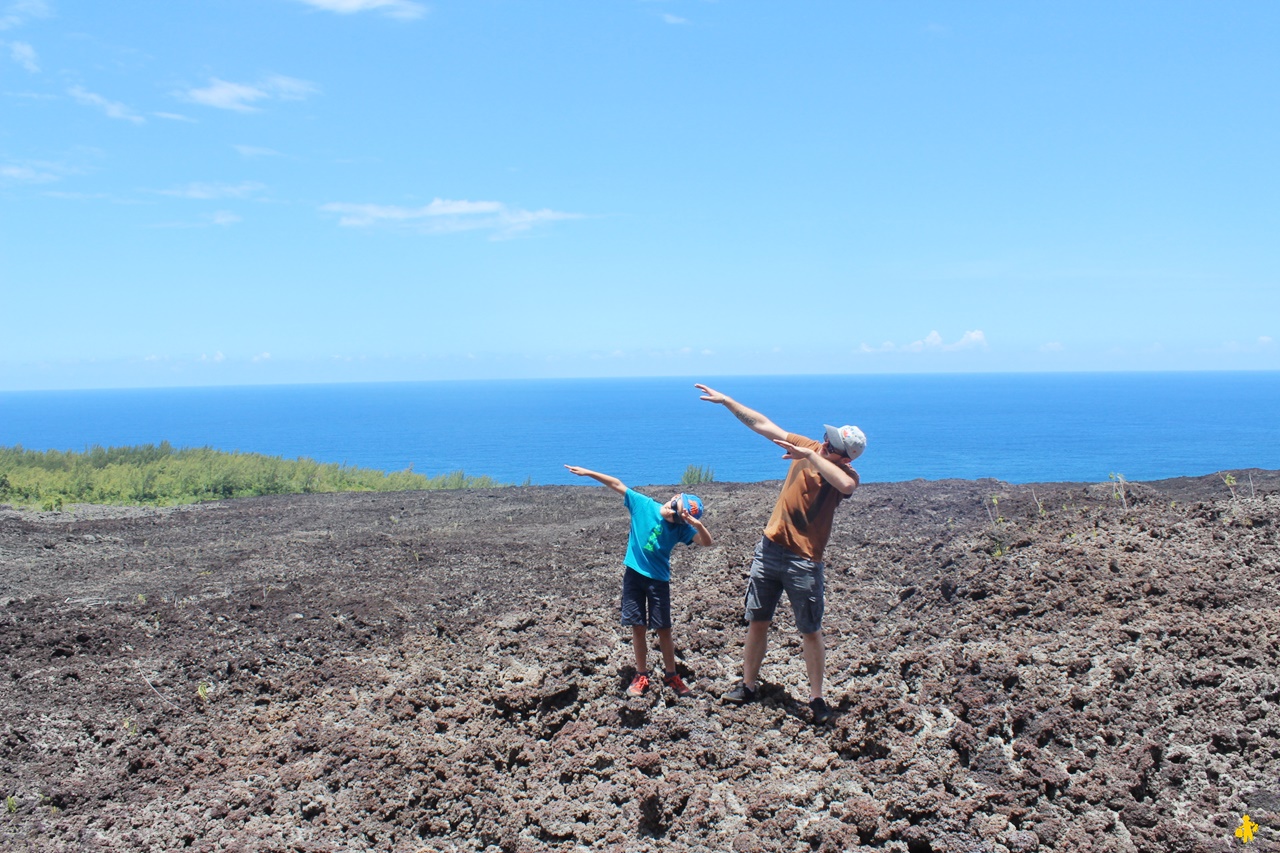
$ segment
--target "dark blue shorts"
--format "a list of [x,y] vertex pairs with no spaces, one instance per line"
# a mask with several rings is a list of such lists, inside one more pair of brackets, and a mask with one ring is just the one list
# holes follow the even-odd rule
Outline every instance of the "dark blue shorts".
[[646,626],[654,631],[672,627],[670,599],[670,583],[649,578],[629,567],[624,567],[621,606],[621,623],[625,626]]

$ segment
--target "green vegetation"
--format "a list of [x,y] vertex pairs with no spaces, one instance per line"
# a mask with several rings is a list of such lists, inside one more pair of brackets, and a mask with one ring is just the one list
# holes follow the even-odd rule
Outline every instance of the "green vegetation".
[[680,481],[682,485],[697,485],[697,484],[714,482],[714,471],[709,467],[703,467],[691,464],[686,469]]
[[229,453],[206,447],[175,449],[167,441],[157,445],[106,448],[95,446],[82,453],[57,451],[28,451],[19,446],[0,448],[0,502],[56,510],[70,503],[172,505],[250,496],[358,491],[399,491],[498,487],[502,485],[487,477],[468,477],[462,471],[431,477],[414,473],[411,467],[401,472],[388,472],[329,463],[323,464],[304,458],[292,460],[249,453]]

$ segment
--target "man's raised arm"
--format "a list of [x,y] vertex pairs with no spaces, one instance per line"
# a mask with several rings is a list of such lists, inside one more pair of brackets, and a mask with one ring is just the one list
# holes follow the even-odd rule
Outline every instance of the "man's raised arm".
[[785,440],[788,433],[763,415],[758,412],[743,405],[730,397],[701,384],[694,384],[703,393],[700,399],[725,406],[743,423],[755,432],[772,441]]

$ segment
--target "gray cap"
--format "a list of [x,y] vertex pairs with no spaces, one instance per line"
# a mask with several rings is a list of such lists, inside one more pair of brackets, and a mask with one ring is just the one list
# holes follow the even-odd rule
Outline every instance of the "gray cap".
[[851,460],[855,459],[864,451],[866,444],[866,437],[862,430],[855,426],[847,425],[839,427],[824,424],[825,438],[832,448],[846,456]]

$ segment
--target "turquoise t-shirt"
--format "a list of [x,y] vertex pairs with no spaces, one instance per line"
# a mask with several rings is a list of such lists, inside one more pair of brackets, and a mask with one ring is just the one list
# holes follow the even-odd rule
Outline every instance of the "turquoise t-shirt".
[[631,516],[631,525],[624,565],[648,577],[661,581],[670,581],[670,555],[675,545],[681,542],[687,545],[693,542],[696,534],[692,526],[681,522],[673,524],[664,520],[660,514],[661,504],[646,496],[628,488],[624,496],[624,502]]

